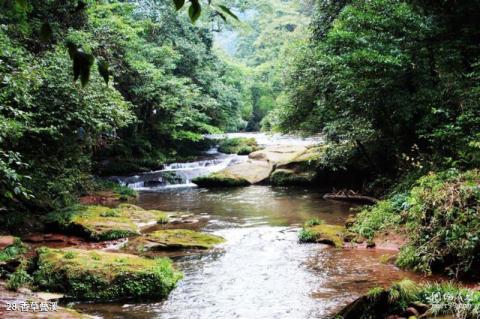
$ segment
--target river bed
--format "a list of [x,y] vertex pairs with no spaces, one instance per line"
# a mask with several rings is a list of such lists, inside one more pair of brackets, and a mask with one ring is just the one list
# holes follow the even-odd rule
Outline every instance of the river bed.
[[[392,253],[387,251],[350,249],[340,250],[321,244],[298,244],[297,234],[302,223],[314,216],[330,224],[343,224],[354,204],[324,200],[320,190],[295,187],[254,186],[239,188],[219,188],[210,190],[196,187],[189,182],[192,177],[218,170],[235,162],[243,160],[241,156],[220,154],[213,148],[201,162],[171,164],[162,170],[118,179],[140,191],[138,205],[144,208],[183,212],[205,222],[196,223],[194,228],[225,237],[226,242],[208,253],[182,255],[173,258],[175,266],[184,273],[184,278],[166,301],[105,304],[76,304],[75,308],[105,318],[317,318],[326,318],[338,309],[375,286],[387,286],[393,281],[412,276],[390,264],[382,263],[381,258]],[[174,183],[166,182],[161,176],[167,171],[171,180],[172,172],[179,177]],[[312,139],[300,139],[299,143],[317,143]],[[277,142],[262,135],[260,141]],[[288,142],[292,144],[292,138],[288,136]]]

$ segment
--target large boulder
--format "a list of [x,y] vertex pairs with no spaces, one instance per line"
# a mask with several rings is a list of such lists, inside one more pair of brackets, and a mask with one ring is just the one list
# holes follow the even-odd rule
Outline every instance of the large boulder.
[[251,184],[248,181],[240,177],[228,174],[228,172],[223,171],[219,172],[213,173],[206,176],[201,176],[193,179],[192,182],[201,187],[228,187],[247,186]]
[[46,219],[47,223],[65,232],[75,234],[93,240],[109,240],[140,235],[140,230],[145,227],[160,222],[164,222],[169,218],[165,212],[154,210],[145,210],[140,207],[129,204],[122,204],[115,208],[111,208],[103,206],[83,206],[79,205],[63,210],[54,212],[49,214]]
[[167,229],[153,232],[129,241],[128,246],[135,249],[136,251],[155,250],[167,250],[200,249],[209,249],[220,243],[224,242],[224,238],[215,235],[198,232],[186,229]]
[[37,270],[33,274],[34,282],[39,288],[48,291],[61,292],[74,299],[104,301],[127,299],[158,299],[165,298],[174,287],[177,281],[181,278],[181,274],[174,270],[169,259],[163,258],[151,259],[129,254],[107,252],[98,250],[60,249],[41,248],[37,250],[38,254]]
[[202,187],[227,186],[247,186],[251,184],[255,184],[263,181],[269,178],[271,171],[272,173],[273,168],[272,164],[266,161],[247,160],[247,161],[228,167],[221,171],[193,179],[192,182]]

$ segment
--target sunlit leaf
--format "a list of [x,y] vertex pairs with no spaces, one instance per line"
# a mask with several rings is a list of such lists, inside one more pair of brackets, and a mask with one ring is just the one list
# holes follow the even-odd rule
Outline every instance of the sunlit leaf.
[[191,6],[190,6],[188,11],[190,19],[191,19],[192,23],[196,23],[194,22],[200,17],[201,11],[201,6],[198,0],[191,0]]
[[227,7],[223,5],[218,5],[218,6],[222,11],[236,20],[239,21],[239,18]]
[[219,11],[216,11],[216,12],[222,19],[223,20],[226,22],[227,20],[225,15]]

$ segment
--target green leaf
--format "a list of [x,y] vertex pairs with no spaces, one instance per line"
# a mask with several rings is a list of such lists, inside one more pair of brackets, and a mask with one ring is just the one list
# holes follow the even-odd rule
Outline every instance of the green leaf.
[[18,6],[23,10],[26,10],[28,5],[26,0],[16,0],[15,2],[17,5]]
[[218,6],[222,11],[236,20],[239,21],[239,20],[238,16],[233,13],[229,8],[223,5],[218,5]]
[[109,64],[108,62],[103,60],[99,60],[97,63],[98,70],[100,74],[103,78],[106,84],[108,85],[109,81],[110,72],[109,68]]
[[49,42],[53,37],[53,32],[51,27],[49,23],[47,22],[46,22],[42,24],[40,31],[40,38],[42,42]]
[[227,22],[226,16],[221,12],[216,10],[216,13],[221,17],[223,21]]
[[173,0],[175,7],[177,11],[181,9],[184,5],[185,4],[185,0]]
[[200,17],[201,11],[201,6],[198,0],[191,0],[191,6],[190,6],[188,11],[190,19],[191,19],[192,23],[196,23],[194,22]]

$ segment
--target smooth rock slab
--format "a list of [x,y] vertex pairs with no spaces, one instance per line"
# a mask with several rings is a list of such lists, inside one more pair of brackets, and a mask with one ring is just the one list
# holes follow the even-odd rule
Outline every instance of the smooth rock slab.
[[307,149],[305,146],[297,145],[279,145],[277,146],[271,146],[262,150],[254,152],[249,154],[249,158],[253,160],[262,161],[266,161],[274,165],[284,165],[292,161],[299,156],[307,151]]
[[128,243],[128,246],[133,248],[138,251],[153,250],[167,250],[198,249],[209,249],[225,241],[222,237],[186,229],[167,229],[153,232],[141,237],[135,238]]

